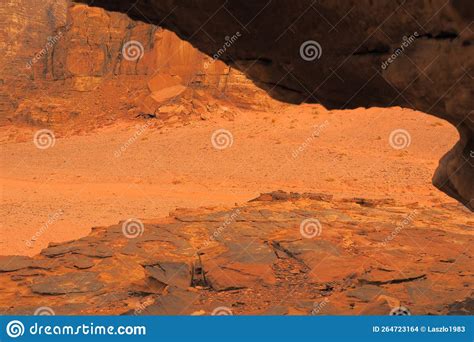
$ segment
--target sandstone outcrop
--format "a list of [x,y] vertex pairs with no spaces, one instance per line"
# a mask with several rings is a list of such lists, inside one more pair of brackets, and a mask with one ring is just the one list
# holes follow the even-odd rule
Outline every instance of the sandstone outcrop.
[[[472,26],[474,15],[474,4],[468,0],[439,0],[421,3],[408,1],[315,1],[307,0],[294,2],[261,0],[252,2],[211,0],[202,3],[175,1],[96,0],[91,5],[126,13],[132,18],[168,28],[209,55],[214,56],[241,70],[276,98],[292,102],[318,102],[329,108],[350,108],[376,106],[386,107],[396,105],[412,108],[446,119],[456,127],[460,134],[460,142],[443,157],[433,179],[434,185],[474,209],[474,87],[473,76],[474,54],[474,32]],[[230,39],[238,34],[238,39]],[[78,0],[85,3],[90,0]]]
[[137,315],[186,314],[243,314],[312,315],[343,314],[348,315],[371,314],[387,315],[401,307],[406,308],[413,314],[473,314],[472,295],[474,280],[472,265],[473,222],[471,214],[462,205],[424,207],[415,203],[409,206],[400,206],[393,201],[370,199],[331,200],[329,194],[290,194],[280,191],[260,196],[256,200],[238,207],[188,210],[178,209],[167,218],[142,224],[137,219],[132,227],[129,220],[110,227],[94,228],[90,235],[78,240],[51,245],[35,257],[4,256],[0,258],[0,305],[6,314],[31,314],[45,306],[55,314],[128,314]]

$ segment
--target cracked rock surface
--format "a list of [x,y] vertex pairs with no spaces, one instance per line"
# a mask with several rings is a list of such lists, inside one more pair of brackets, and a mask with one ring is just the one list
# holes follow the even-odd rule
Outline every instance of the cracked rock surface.
[[1,305],[4,314],[31,314],[39,307],[48,306],[57,314],[123,314],[142,315],[210,314],[218,310],[240,314],[342,314],[347,315],[370,314],[389,314],[391,310],[399,306],[407,307],[414,314],[473,314],[472,298],[474,283],[472,245],[474,238],[472,215],[461,205],[421,206],[415,203],[410,206],[399,206],[393,201],[364,199],[329,200],[331,196],[320,194],[288,194],[280,191],[262,196],[240,207],[189,210],[181,209],[160,220],[145,223],[142,230],[133,237],[124,233],[124,223],[109,227],[94,228],[89,236],[73,241],[51,245],[35,257],[2,256],[0,260]]

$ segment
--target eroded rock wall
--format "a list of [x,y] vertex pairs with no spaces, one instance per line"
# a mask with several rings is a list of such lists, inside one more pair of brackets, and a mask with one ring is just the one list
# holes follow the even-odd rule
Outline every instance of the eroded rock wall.
[[5,0],[0,7],[0,48],[2,52],[0,56],[1,71],[0,76],[0,111],[3,121],[8,113],[14,112],[22,99],[14,95],[13,89],[17,88],[24,89],[26,93],[32,86],[31,75],[26,67],[36,53],[43,49],[51,33],[66,23],[66,1],[42,0]]
[[257,87],[241,72],[209,57],[178,37],[172,32],[157,26],[135,21],[124,14],[107,12],[102,9],[79,4],[70,4],[67,0],[45,2],[12,0],[0,12],[3,27],[2,48],[6,53],[2,55],[2,64],[6,66],[1,73],[2,80],[0,117],[3,124],[10,122],[49,127],[59,130],[89,129],[122,118],[134,118],[138,115],[153,116],[164,119],[189,120],[193,115],[204,118],[209,116],[225,114],[225,102],[243,106],[261,106],[266,93]]

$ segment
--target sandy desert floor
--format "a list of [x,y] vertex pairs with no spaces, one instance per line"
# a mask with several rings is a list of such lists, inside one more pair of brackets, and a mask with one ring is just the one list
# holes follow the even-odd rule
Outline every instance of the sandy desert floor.
[[[56,139],[54,146],[44,150],[36,148],[32,141],[17,142],[7,138],[15,131],[16,136],[33,137],[34,130],[26,128],[18,135],[18,128],[4,127],[1,147],[2,229],[0,236],[0,255],[34,255],[50,243],[71,240],[87,235],[94,226],[110,225],[129,218],[150,219],[165,216],[177,207],[232,205],[250,200],[260,193],[281,189],[286,191],[331,193],[337,198],[356,196],[368,198],[392,198],[402,203],[436,204],[455,202],[432,186],[431,178],[440,158],[457,140],[457,133],[451,125],[431,116],[400,108],[376,108],[345,111],[328,111],[317,105],[285,106],[272,113],[241,112],[233,120],[217,119],[162,126],[156,119],[121,122],[93,132]],[[389,143],[390,132],[401,128],[409,132],[411,139],[410,145],[402,150],[393,149]],[[214,148],[210,137],[218,129],[227,129],[233,136],[232,146],[221,150]]]

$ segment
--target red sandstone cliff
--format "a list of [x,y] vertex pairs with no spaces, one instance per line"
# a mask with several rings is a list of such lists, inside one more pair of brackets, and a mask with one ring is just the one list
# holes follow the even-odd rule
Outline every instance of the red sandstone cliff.
[[155,26],[133,21],[123,14],[113,13],[83,5],[69,5],[66,0],[45,2],[16,0],[7,2],[0,13],[3,24],[2,36],[4,54],[1,61],[4,66],[1,76],[2,82],[0,116],[1,123],[12,122],[74,130],[79,129],[76,124],[80,121],[80,130],[102,125],[118,118],[134,118],[138,115],[153,116],[164,119],[188,120],[194,117],[205,118],[214,115],[230,115],[226,102],[230,105],[260,107],[268,100],[266,94],[255,86],[240,72],[219,61],[215,61],[169,31]]

